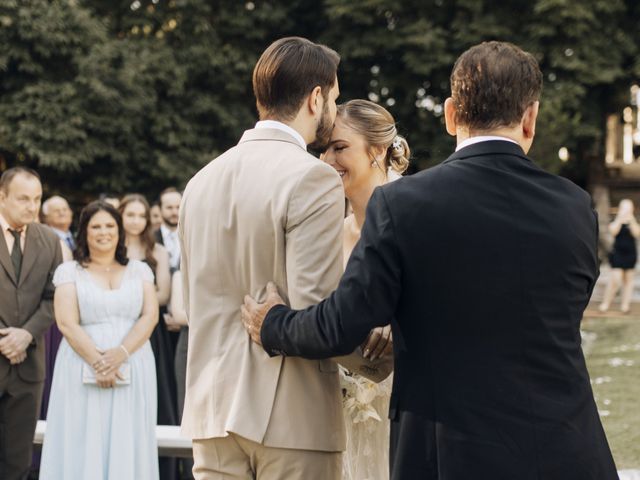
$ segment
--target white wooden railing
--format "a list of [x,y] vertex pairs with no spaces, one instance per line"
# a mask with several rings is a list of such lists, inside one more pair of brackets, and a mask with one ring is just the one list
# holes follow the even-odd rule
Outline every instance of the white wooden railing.
[[[192,457],[192,444],[191,440],[185,438],[180,435],[180,426],[173,426],[159,425],[155,427],[158,446],[158,451],[160,456],[180,457],[188,458]],[[46,420],[38,420],[34,438],[34,445],[41,448],[46,432]]]

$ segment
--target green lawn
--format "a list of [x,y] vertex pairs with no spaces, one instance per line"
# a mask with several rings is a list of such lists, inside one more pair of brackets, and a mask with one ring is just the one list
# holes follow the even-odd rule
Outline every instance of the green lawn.
[[602,420],[618,469],[640,469],[640,318],[636,316],[618,317],[606,317],[588,316],[583,322],[582,327],[585,335],[583,344],[596,400]]

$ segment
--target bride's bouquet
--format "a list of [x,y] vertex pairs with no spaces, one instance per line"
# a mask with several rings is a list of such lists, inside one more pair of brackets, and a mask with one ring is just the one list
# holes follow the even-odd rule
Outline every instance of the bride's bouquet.
[[340,365],[341,379],[341,385],[343,393],[343,406],[353,423],[359,423],[371,420],[380,422],[385,412],[378,412],[374,406],[374,402],[376,398],[390,395],[391,389],[391,383],[389,380],[378,383],[373,382],[360,375],[353,373],[341,366]]

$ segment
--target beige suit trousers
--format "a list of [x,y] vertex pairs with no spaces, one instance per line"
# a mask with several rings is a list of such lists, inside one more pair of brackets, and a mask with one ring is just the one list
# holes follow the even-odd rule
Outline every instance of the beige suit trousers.
[[231,433],[226,437],[201,440],[193,440],[194,464],[193,472],[195,480],[340,480],[342,476],[342,453],[268,447]]

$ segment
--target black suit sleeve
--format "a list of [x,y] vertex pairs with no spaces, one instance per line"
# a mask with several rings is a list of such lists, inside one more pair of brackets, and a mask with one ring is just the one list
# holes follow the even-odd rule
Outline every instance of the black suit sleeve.
[[276,306],[269,311],[262,328],[261,338],[264,349],[272,356],[277,355],[301,356],[307,358],[327,358],[351,353],[363,341],[372,328],[389,324],[394,314],[400,291],[401,274],[400,259],[393,226],[383,189],[379,188],[374,191],[367,208],[366,218],[359,241],[355,247],[338,288],[326,299],[319,304],[303,310],[292,310],[285,306]]
[[[594,231],[595,229],[594,240],[594,248],[592,252],[592,256],[595,268],[593,277],[589,287],[587,300],[587,304],[591,298],[595,285],[600,274],[598,254],[599,227],[598,215],[595,210],[591,210],[595,221]],[[585,304],[585,309],[587,306]]]

